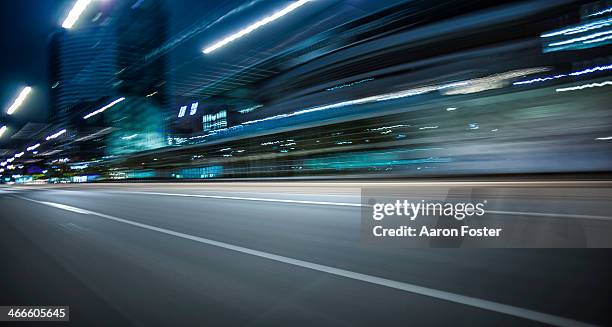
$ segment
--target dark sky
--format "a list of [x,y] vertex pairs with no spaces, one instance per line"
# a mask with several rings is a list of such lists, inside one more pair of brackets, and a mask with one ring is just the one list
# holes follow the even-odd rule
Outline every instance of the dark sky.
[[49,34],[57,27],[71,3],[67,0],[8,0],[2,2],[2,9],[0,15],[1,38],[0,43],[2,57],[0,61],[0,103],[3,113],[12,102],[22,87],[29,84],[34,88],[31,96],[23,107],[12,117],[3,116],[9,125],[22,123],[26,121],[44,121],[47,110],[46,92],[47,62],[47,42]]

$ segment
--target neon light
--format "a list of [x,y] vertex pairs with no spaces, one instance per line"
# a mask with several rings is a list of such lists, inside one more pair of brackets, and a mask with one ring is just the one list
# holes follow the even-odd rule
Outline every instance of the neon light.
[[124,101],[125,100],[124,96],[113,101],[105,106],[90,113],[83,117],[83,119],[87,119],[93,116],[103,112],[109,108],[120,102]]
[[207,47],[203,50],[204,54],[208,54],[254,31],[284,16],[297,9],[305,4],[311,0],[300,0],[293,3],[281,10],[256,22],[241,30],[211,45]]

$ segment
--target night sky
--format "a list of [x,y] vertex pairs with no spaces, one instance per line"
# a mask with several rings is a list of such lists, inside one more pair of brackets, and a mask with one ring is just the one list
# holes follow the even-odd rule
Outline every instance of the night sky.
[[27,121],[44,121],[47,114],[47,50],[48,36],[60,23],[65,11],[69,9],[72,2],[67,0],[10,0],[2,2],[2,6],[0,23],[2,30],[0,43],[2,56],[0,63],[0,102],[3,112],[8,108],[23,86],[28,85],[33,86],[33,91],[27,101],[12,118],[3,115],[4,122],[15,128]]

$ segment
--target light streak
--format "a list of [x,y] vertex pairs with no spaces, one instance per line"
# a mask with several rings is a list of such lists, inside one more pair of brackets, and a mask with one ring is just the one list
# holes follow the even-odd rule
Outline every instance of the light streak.
[[573,27],[558,31],[544,34],[541,35],[542,38],[546,38],[561,35],[568,35],[580,33],[591,30],[596,29],[610,25],[612,23],[612,19],[605,19],[607,20],[602,20],[574,27]]
[[589,15],[589,17],[597,16],[612,12],[612,7],[605,9],[598,12],[596,12],[592,14]]
[[548,44],[549,47],[553,47],[563,45],[565,45],[577,42],[589,40],[595,38],[606,35],[612,34],[612,31],[604,31],[606,32],[601,32],[584,36],[563,41]]
[[600,87],[608,86],[612,86],[612,81],[604,81],[606,82],[598,83],[593,83],[576,86],[573,87],[561,88],[556,89],[556,92],[560,92],[573,91],[581,90],[589,88]]
[[122,97],[115,100],[101,108],[94,111],[90,113],[83,117],[83,119],[87,119],[95,115],[99,114],[103,112],[109,108],[125,100],[125,97]]
[[302,6],[311,0],[300,0],[295,2],[294,2],[281,10],[254,23],[239,31],[231,35],[226,37],[219,41],[207,47],[203,50],[204,54],[208,54],[258,29],[286,15]]
[[23,103],[32,89],[31,87],[27,86],[22,89],[22,90],[11,106],[8,108],[7,113],[8,115],[12,115]]
[[31,146],[26,149],[28,151],[32,151],[36,149],[40,146],[40,143],[38,143],[36,144]]
[[68,29],[72,28],[81,15],[89,5],[92,1],[93,0],[77,0],[65,19],[62,24],[62,28]]
[[62,134],[66,133],[66,129],[63,129],[53,134],[46,137],[46,141],[48,141],[56,138],[62,135]]

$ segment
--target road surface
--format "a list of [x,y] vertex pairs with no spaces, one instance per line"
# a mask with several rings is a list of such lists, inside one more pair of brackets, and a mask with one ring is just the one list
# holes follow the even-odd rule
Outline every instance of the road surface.
[[[107,184],[56,186],[4,187],[0,189],[0,248],[3,263],[0,272],[0,305],[69,305],[72,325],[105,326],[133,325],[138,326],[218,325],[231,326],[387,326],[434,325],[484,326],[501,325],[609,325],[612,321],[608,313],[612,282],[611,250],[601,249],[416,249],[373,246],[362,241],[360,233],[360,183],[291,183],[131,184]],[[564,212],[582,208],[583,216],[606,217],[606,204],[610,202],[609,183],[586,182],[581,184],[525,183],[518,189],[513,183],[438,183],[445,188],[478,189],[481,194],[498,196],[499,211]],[[407,183],[401,187],[419,193],[432,183]]]

